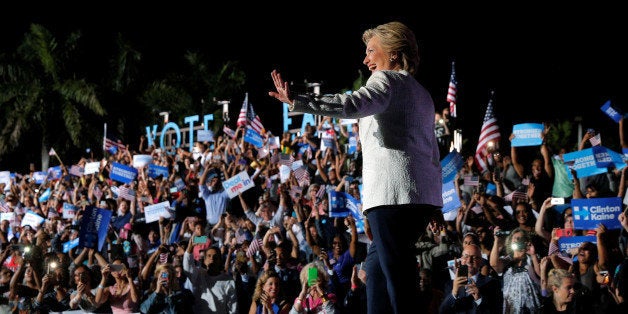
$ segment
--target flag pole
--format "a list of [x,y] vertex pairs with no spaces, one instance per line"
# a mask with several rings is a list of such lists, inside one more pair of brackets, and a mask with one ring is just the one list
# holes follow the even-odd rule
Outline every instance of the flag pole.
[[103,153],[103,157],[105,153],[105,147],[107,132],[107,123],[104,123],[103,141],[102,147]]

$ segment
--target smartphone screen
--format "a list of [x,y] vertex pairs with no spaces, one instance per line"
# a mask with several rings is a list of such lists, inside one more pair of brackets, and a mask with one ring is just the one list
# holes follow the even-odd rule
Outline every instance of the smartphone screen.
[[194,242],[192,243],[197,244],[204,244],[207,240],[207,236],[195,236],[194,238]]
[[314,267],[310,267],[308,270],[308,285],[311,286],[315,285],[317,283],[318,279],[318,269]]

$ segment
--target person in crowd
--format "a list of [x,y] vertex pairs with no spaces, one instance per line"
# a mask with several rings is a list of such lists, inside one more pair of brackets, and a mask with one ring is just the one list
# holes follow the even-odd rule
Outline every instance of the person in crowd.
[[230,198],[226,190],[224,189],[222,184],[221,173],[226,175],[225,166],[222,161],[206,160],[204,164],[204,170],[199,180],[199,196],[203,199],[205,204],[206,218],[207,223],[206,228],[206,234],[210,234],[212,227],[217,224],[221,216],[227,209],[230,205]]
[[290,304],[283,294],[283,288],[278,274],[273,270],[269,270],[263,272],[256,282],[255,290],[253,294],[251,306],[250,307],[249,314],[273,313],[274,314],[285,314],[289,313],[291,308]]
[[[129,274],[129,270],[125,260],[118,258],[111,263],[104,266],[101,270],[101,281],[97,288],[95,299],[97,303],[101,304],[109,301],[113,314],[134,313],[138,308],[140,301],[140,295],[138,289],[133,281],[133,277]],[[113,285],[108,285],[110,273],[115,281]]]
[[[288,110],[330,116],[336,118],[359,118],[360,136],[363,152],[363,211],[369,222],[372,238],[367,258],[367,272],[372,284],[367,285],[367,291],[370,313],[399,313],[414,306],[418,296],[416,290],[406,288],[415,284],[418,273],[413,247],[432,213],[443,205],[440,159],[432,118],[435,108],[430,93],[413,77],[417,72],[419,61],[419,48],[414,34],[405,24],[395,21],[364,31],[362,38],[366,46],[366,55],[363,62],[372,73],[365,86],[350,94],[340,94],[322,96],[306,95],[291,95],[288,84],[275,69],[271,74],[275,89],[269,95],[290,106]],[[429,184],[422,184],[424,178],[431,178]]]
[[578,309],[576,299],[576,292],[574,286],[576,282],[573,274],[566,270],[562,269],[551,269],[547,275],[543,275],[543,282],[546,282],[546,288],[548,295],[543,297],[542,313],[590,313],[589,311],[585,311],[582,309]]
[[290,311],[291,314],[302,313],[336,313],[336,295],[328,291],[329,277],[322,262],[311,262],[304,266],[300,273],[301,289],[297,298],[296,298]]
[[[531,239],[527,232],[519,228],[515,228],[505,239],[499,232],[501,229],[497,226],[494,230],[495,241],[490,256],[490,264],[496,272],[502,276],[503,307],[504,313],[521,313],[536,312],[540,310],[541,306],[540,273],[540,266],[538,257]],[[503,255],[499,253],[503,250],[508,254]]]
[[96,301],[97,288],[93,288],[93,279],[91,271],[88,267],[82,264],[76,266],[73,273],[74,283],[76,285],[76,289],[71,292],[69,305],[72,310],[80,309],[86,312],[99,313],[110,313],[112,312],[110,307],[107,302],[101,305]]
[[[511,160],[513,166],[520,178],[529,178],[528,192],[529,202],[533,209],[537,210],[546,198],[551,196],[553,186],[554,172],[548,147],[544,140],[540,147],[540,153],[543,158],[535,158],[532,162],[531,167],[527,173],[519,159],[517,146],[511,146]],[[543,137],[547,134],[548,130],[547,125],[543,132]],[[510,136],[510,142],[514,139],[516,135],[512,134]]]
[[195,299],[191,291],[180,286],[174,274],[173,266],[166,264],[161,264],[156,267],[148,292],[140,306],[141,313],[146,314],[168,314],[195,313],[194,310]]
[[42,277],[41,284],[41,288],[37,296],[33,301],[33,311],[45,314],[52,312],[62,312],[70,309],[69,304],[70,300],[67,287],[68,278],[67,277],[67,269],[64,267],[65,265],[57,260],[50,260],[46,268],[48,272]]
[[194,241],[189,241],[183,260],[183,268],[184,272],[189,279],[194,289],[195,304],[194,305],[194,313],[225,313],[233,314],[238,313],[238,308],[236,288],[234,279],[224,272],[224,265],[221,252],[217,247],[209,247],[204,253],[204,267],[197,266],[192,256]]
[[[439,313],[502,313],[502,299],[501,282],[494,277],[481,274],[480,272],[484,262],[481,253],[480,247],[475,244],[468,244],[463,250],[462,255],[456,269],[456,276],[447,286],[444,291],[445,295],[439,309]],[[467,269],[466,274],[460,271],[462,267]]]

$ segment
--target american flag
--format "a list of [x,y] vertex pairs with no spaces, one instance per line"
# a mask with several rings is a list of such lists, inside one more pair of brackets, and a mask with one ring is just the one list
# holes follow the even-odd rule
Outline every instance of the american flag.
[[297,180],[299,184],[299,186],[304,186],[309,185],[310,181],[310,177],[307,168],[308,167],[304,165],[294,170],[294,175]]
[[223,132],[227,135],[233,139],[234,138],[236,134],[234,130],[233,130],[227,126],[223,126]]
[[501,137],[498,124],[494,114],[493,101],[494,91],[491,91],[491,94],[483,122],[475,155],[475,161],[478,167],[481,172],[488,170],[486,158],[489,153],[489,145],[495,145],[499,142]]
[[589,140],[592,146],[597,146],[601,145],[601,136],[598,132],[598,134],[590,138]]
[[122,151],[126,150],[126,146],[119,140],[114,139],[107,137],[105,137],[104,142],[104,150],[107,151],[114,153],[118,151]]
[[263,240],[256,234],[250,244],[246,252],[246,256],[249,258],[257,253],[262,246],[263,244]]
[[456,109],[457,84],[455,73],[455,62],[452,61],[452,66],[450,79],[448,89],[447,98],[447,102],[449,102],[450,106],[450,116],[455,118],[457,116]]
[[279,153],[279,158],[278,163],[281,165],[285,165],[289,167],[291,167],[293,162],[294,162],[294,157],[290,154],[285,154],[281,153],[280,155]]
[[254,112],[252,104],[250,104],[246,114],[250,125],[252,129],[256,131],[257,133],[262,134],[264,133],[264,127],[261,122],[261,120],[258,115]]
[[247,120],[248,100],[248,93],[246,93],[245,96],[242,107],[241,109],[236,123],[238,127],[247,125]]
[[122,185],[118,187],[118,197],[121,198],[131,201],[133,201],[135,198],[135,191],[127,186]]

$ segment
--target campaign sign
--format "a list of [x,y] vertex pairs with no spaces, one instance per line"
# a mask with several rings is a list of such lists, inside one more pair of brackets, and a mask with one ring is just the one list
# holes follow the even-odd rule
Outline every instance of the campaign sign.
[[560,237],[558,240],[559,251],[569,253],[573,248],[579,248],[581,244],[585,242],[589,242],[597,244],[597,240],[596,236],[574,236],[570,237]]
[[214,135],[213,131],[209,130],[198,130],[197,133],[197,141],[200,142],[214,142]]
[[119,163],[113,162],[112,165],[110,175],[110,179],[123,183],[129,183],[133,181],[137,177],[138,171],[137,169]]
[[132,164],[134,168],[142,168],[151,163],[153,159],[151,155],[143,154],[139,154],[137,155],[133,155],[133,160]]
[[247,128],[243,139],[244,141],[252,144],[256,147],[259,148],[263,146],[263,139],[261,135],[253,130],[249,128]]
[[254,182],[250,178],[246,171],[243,171],[227,180],[222,183],[223,187],[228,194],[230,198],[233,198],[239,194],[253,187],[254,187]]
[[168,167],[160,166],[151,163],[151,164],[148,165],[148,176],[153,179],[161,175],[165,178],[169,177]]
[[338,192],[333,189],[329,189],[331,190],[327,190],[328,194],[329,206],[329,217],[346,217],[350,215],[354,217],[356,222],[356,229],[358,233],[364,232],[364,223],[363,218],[361,214],[361,202],[356,199],[348,193],[344,192]]
[[45,173],[41,171],[38,171],[33,173],[33,179],[34,179],[36,184],[41,184],[45,181],[46,177],[46,173]]
[[563,155],[563,159],[565,162],[566,171],[569,179],[571,180],[574,178],[571,174],[570,167],[576,170],[577,176],[580,178],[608,172],[606,168],[598,168],[596,162],[593,152],[592,148],[589,148],[578,151],[571,152]]
[[[441,210],[447,221],[454,221],[457,214],[457,210],[461,205],[460,200],[458,195],[453,181],[446,182],[442,186],[442,192],[443,206]],[[453,218],[451,217],[453,214]]]
[[543,124],[535,123],[523,123],[513,125],[513,131],[514,137],[511,142],[511,147],[533,146],[537,146],[542,144],[542,139],[541,135],[544,129]]
[[602,223],[608,229],[621,229],[621,225],[618,219],[618,215],[622,212],[623,207],[621,198],[617,197],[612,197],[608,198],[575,199],[573,198],[571,202],[573,212],[574,224],[574,228],[578,230],[591,230],[596,229],[598,224]]
[[62,214],[62,218],[65,219],[73,219],[75,216],[77,212],[77,207],[74,205],[70,203],[65,202],[63,203]]
[[161,216],[167,219],[171,218],[170,205],[168,201],[163,202],[144,207],[145,221],[147,223],[158,221]]
[[595,146],[591,148],[593,153],[597,168],[606,168],[613,165],[612,157],[611,156],[605,147],[601,146]]
[[62,171],[61,166],[56,166],[48,169],[48,173],[50,180],[56,180],[60,179],[62,175]]
[[63,243],[63,253],[67,253],[72,249],[78,246],[80,238],[78,237],[74,239]]
[[622,118],[623,114],[621,113],[611,105],[611,101],[607,100],[601,107],[600,109],[608,116],[617,123],[619,123],[620,119]]
[[441,162],[442,174],[442,182],[448,182],[454,180],[457,173],[462,167],[464,163],[463,157],[455,149],[449,153]]
[[87,175],[100,172],[99,171],[100,165],[100,161],[95,161],[97,162],[89,162],[85,164],[84,174]]
[[95,248],[99,251],[101,250],[106,238],[108,227],[111,219],[112,213],[111,211],[93,206],[86,206],[80,222],[79,237],[79,246],[86,248]]

